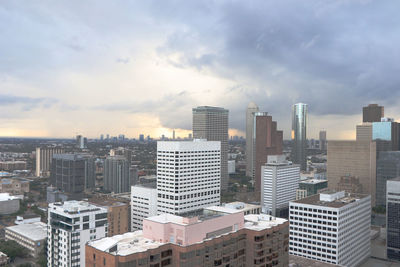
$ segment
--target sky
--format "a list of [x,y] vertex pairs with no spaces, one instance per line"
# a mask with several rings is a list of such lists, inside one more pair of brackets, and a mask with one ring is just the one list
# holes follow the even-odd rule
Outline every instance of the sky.
[[193,107],[204,105],[224,107],[229,110],[230,135],[244,135],[246,106],[252,101],[275,118],[286,139],[290,137],[291,117],[291,106],[298,102],[308,103],[309,107],[308,138],[316,138],[320,129],[327,130],[328,139],[350,139],[355,137],[355,125],[361,122],[361,107],[373,102],[385,106],[385,115],[399,120],[400,72],[400,30],[399,1],[338,0],[250,0],[246,1],[172,0],[155,1],[101,0],[81,0],[39,1],[0,1],[0,136],[71,137],[80,134],[93,138],[102,134],[119,135],[137,138],[141,133],[155,137],[172,135],[172,129],[176,129],[177,135],[187,136],[191,129]]

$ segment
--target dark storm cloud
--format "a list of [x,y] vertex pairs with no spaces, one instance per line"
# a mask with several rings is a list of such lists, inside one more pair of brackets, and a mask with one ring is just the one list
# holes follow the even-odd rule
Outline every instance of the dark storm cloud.
[[[177,52],[181,54],[179,61],[174,62],[175,66],[192,67],[201,70],[210,70],[215,74],[236,80],[240,87],[243,80],[251,81],[251,85],[243,85],[241,100],[235,103],[226,101],[225,106],[231,110],[233,127],[243,129],[244,110],[248,101],[253,100],[273,113],[290,115],[290,104],[301,101],[309,104],[311,113],[315,115],[341,114],[348,115],[359,113],[362,106],[375,101],[388,106],[395,105],[400,93],[400,45],[400,20],[396,13],[400,6],[398,2],[366,1],[279,1],[229,1],[213,3],[213,13],[207,13],[210,2],[204,2],[204,7],[192,12],[190,19],[184,14],[194,3],[179,2],[173,15],[169,14],[167,20],[174,16],[178,22],[186,26],[172,33],[163,47],[158,50],[163,56]],[[204,24],[198,22],[202,16]]]

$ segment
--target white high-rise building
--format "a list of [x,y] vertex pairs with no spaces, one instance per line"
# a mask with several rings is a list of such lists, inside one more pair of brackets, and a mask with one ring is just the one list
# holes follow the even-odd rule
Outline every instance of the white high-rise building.
[[208,141],[201,139],[196,139],[192,141],[161,141],[157,142],[157,190],[158,214],[166,213],[173,214],[182,214],[200,209],[206,207],[220,204],[221,162],[221,143],[218,141]]
[[143,219],[153,216],[157,216],[157,191],[155,183],[150,183],[148,184],[137,185],[131,187],[131,231],[142,230],[143,223]]
[[288,213],[289,202],[296,199],[296,191],[298,188],[300,177],[300,165],[294,164],[286,160],[285,155],[275,155],[273,156],[268,156],[268,161],[261,169],[262,178],[261,185],[261,204],[264,212],[274,216],[282,216],[287,217]]
[[251,177],[253,177],[254,173],[254,138],[255,140],[254,133],[254,113],[258,112],[259,108],[254,102],[250,102],[247,107],[246,112],[246,176]]
[[44,176],[46,177],[50,175],[51,164],[52,162],[53,154],[60,154],[64,153],[64,149],[63,148],[55,147],[37,147],[36,150],[36,175],[37,177]]
[[90,204],[88,202],[71,200],[62,203],[58,202],[49,204],[48,215],[48,231],[47,235],[48,239],[48,267],[59,266],[66,266],[71,267],[78,266],[85,267],[85,244],[89,241],[101,238],[107,236],[107,228],[108,224],[107,217],[107,209]]
[[304,198],[290,203],[289,217],[290,221],[290,231],[289,254],[304,257],[341,266],[357,266],[370,255],[371,195],[348,194],[343,191],[336,192],[332,191],[328,191],[323,193]]

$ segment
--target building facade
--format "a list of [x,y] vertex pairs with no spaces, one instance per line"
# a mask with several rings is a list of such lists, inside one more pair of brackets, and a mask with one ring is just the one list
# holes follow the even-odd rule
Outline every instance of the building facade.
[[221,145],[219,141],[208,141],[197,139],[191,141],[161,141],[157,142],[157,196],[158,214],[166,213],[173,214],[183,214],[201,209],[210,206],[220,204],[221,162]]
[[117,267],[140,266],[174,266],[179,267],[202,266],[276,266],[280,267],[288,266],[288,223],[285,219],[273,218],[267,215],[250,215],[244,216],[243,212],[225,213],[220,213],[211,209],[200,217],[187,218],[168,214],[161,215],[145,219],[143,230],[119,236],[88,242],[86,252],[86,267],[103,266]]
[[298,103],[293,105],[292,112],[292,139],[293,143],[292,152],[292,161],[296,164],[300,164],[301,170],[307,170],[307,157],[306,153],[307,143],[307,127],[308,109],[308,105],[303,103]]
[[320,150],[325,151],[327,150],[327,134],[326,130],[323,130],[319,132],[319,146]]
[[371,212],[371,197],[366,195],[348,194],[343,191],[339,192],[330,191],[301,199],[296,201],[290,202],[290,237],[289,250],[290,254],[342,266],[357,266],[370,256],[370,234]]
[[387,228],[387,236],[386,240],[387,244],[387,258],[390,260],[394,260],[400,262],[400,231],[399,233],[400,225],[400,177],[395,179],[389,180],[387,182],[387,192],[386,197],[387,201],[386,208],[387,220],[386,224]]
[[130,165],[127,159],[123,156],[115,155],[117,156],[110,156],[106,158],[104,165],[104,189],[109,192],[119,193],[128,192],[130,191],[130,171],[129,169]]
[[254,173],[254,158],[253,160],[254,154],[254,113],[258,112],[259,108],[254,102],[250,102],[247,107],[246,112],[246,176],[251,177],[253,177]]
[[20,194],[28,193],[30,191],[30,187],[29,185],[30,181],[26,179],[20,178],[13,178],[11,179],[5,178],[0,180],[0,193]]
[[27,162],[25,161],[0,161],[0,170],[8,171],[21,170],[26,170],[27,168]]
[[386,191],[387,181],[395,178],[400,176],[400,151],[384,151],[379,153],[379,158],[377,159],[376,182],[376,206],[386,206]]
[[50,174],[51,165],[53,157],[53,154],[60,154],[64,153],[64,149],[63,148],[55,147],[39,147],[37,148],[36,149],[36,176],[39,177],[41,176],[48,177]]
[[264,210],[264,212],[273,216],[284,217],[288,217],[289,201],[296,200],[296,191],[298,187],[300,176],[300,166],[297,164],[293,164],[285,159],[285,156],[281,155],[282,156],[269,156],[268,161],[262,168],[263,178],[262,176],[261,195],[261,205]]
[[31,257],[37,258],[42,250],[43,250],[47,239],[47,224],[40,222],[36,222],[34,223],[22,224],[14,226],[10,226],[5,228],[5,240],[14,240],[23,247],[27,249]]
[[156,184],[152,183],[147,184],[137,185],[131,187],[131,230],[134,231],[138,230],[142,230],[143,224],[143,219],[157,215],[157,191]]
[[201,106],[202,107],[193,108],[193,139],[205,139],[208,141],[219,141],[221,144],[221,190],[227,190],[228,188],[229,179],[227,162],[228,160],[228,144],[229,136],[228,132],[229,126],[229,110],[217,107]]
[[306,190],[306,196],[310,196],[318,193],[319,191],[319,190],[327,188],[328,184],[328,182],[327,180],[309,179],[308,180],[302,181],[299,182],[299,189],[304,190]]
[[76,194],[82,193],[86,190],[93,189],[95,186],[95,164],[94,159],[92,156],[85,154],[54,154],[53,157],[52,164],[50,181],[51,185],[60,190],[67,193]]
[[363,108],[363,122],[380,122],[382,117],[384,117],[384,107],[377,104],[369,104],[368,106],[364,107]]
[[48,215],[48,228],[47,232],[48,244],[47,251],[48,267],[60,266],[81,267],[85,267],[85,245],[88,241],[102,238],[107,236],[107,218],[108,216],[107,209],[96,206],[83,201],[67,201],[62,203],[53,203],[49,204]]

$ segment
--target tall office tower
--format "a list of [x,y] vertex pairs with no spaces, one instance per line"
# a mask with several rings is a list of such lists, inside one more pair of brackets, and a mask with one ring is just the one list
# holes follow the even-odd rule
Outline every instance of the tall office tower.
[[78,148],[82,149],[86,148],[87,142],[87,141],[86,137],[84,137],[81,135],[77,135],[76,138],[76,144]]
[[142,230],[143,224],[143,219],[153,216],[157,216],[157,192],[156,183],[148,183],[146,184],[137,185],[131,187],[131,231]]
[[382,117],[384,117],[384,107],[382,106],[378,106],[378,104],[369,104],[368,106],[364,107],[363,108],[363,122],[380,122]]
[[372,125],[372,140],[382,140],[386,141],[391,142],[392,148],[391,146],[391,150],[396,151],[400,150],[399,142],[400,132],[399,127],[400,129],[399,123],[395,122],[394,121],[393,119],[389,118],[381,118],[381,122],[373,122]]
[[144,142],[144,134],[140,134],[139,137],[139,141]]
[[325,151],[326,151],[327,147],[326,144],[327,146],[327,134],[325,130],[321,130],[319,133],[319,146],[320,150]]
[[199,216],[191,217],[184,217],[168,214],[164,214],[147,218],[143,222],[143,231],[138,231],[91,241],[86,246],[86,267],[106,266],[111,267],[146,266],[172,266],[176,267],[201,266],[219,266],[223,267],[244,266],[268,266],[285,267],[289,266],[288,244],[289,240],[287,220],[263,214],[254,214],[244,215],[242,210],[233,209],[222,207],[208,207]]
[[100,141],[103,141],[104,139],[104,135],[102,133],[100,136]]
[[377,159],[376,176],[376,206],[386,206],[386,189],[387,181],[400,176],[400,151],[384,151],[379,153],[379,158]]
[[268,161],[262,168],[261,198],[261,204],[264,212],[273,216],[288,218],[289,202],[296,199],[296,191],[298,188],[300,177],[300,166],[287,161],[284,155],[280,155],[278,156],[268,156]]
[[175,140],[175,130],[173,130],[173,132],[172,139]]
[[261,187],[261,181],[262,175],[261,168],[268,160],[268,156],[273,155],[281,155],[283,146],[283,132],[277,130],[277,123],[273,121],[271,116],[268,116],[266,112],[255,112],[253,118],[254,122],[253,143],[253,164],[254,168],[252,177],[254,182],[255,190],[257,197],[260,197]]
[[229,140],[228,131],[229,126],[228,122],[228,118],[229,110],[217,107],[201,106],[202,107],[193,108],[193,139],[205,139],[208,141],[221,141],[221,190],[227,190],[229,181],[227,161],[228,161],[228,138]]
[[166,213],[173,214],[183,214],[201,209],[210,206],[220,204],[221,162],[221,142],[217,141],[209,141],[198,139],[191,141],[161,141],[157,142],[157,174],[158,214]]
[[47,257],[48,261],[47,266],[50,267],[58,266],[85,267],[85,244],[89,241],[105,237],[107,236],[107,209],[95,206],[83,201],[67,201],[62,203],[58,202],[49,204],[48,215],[48,246]]
[[246,176],[251,177],[253,177],[255,167],[253,166],[254,162],[254,137],[254,113],[258,112],[259,110],[258,106],[253,102],[250,102],[247,107],[246,112]]
[[91,155],[83,154],[54,154],[52,164],[50,181],[51,185],[63,192],[74,194],[78,194],[83,193],[87,189],[93,189],[95,186],[95,164],[94,159]]
[[365,122],[361,124],[356,126],[356,140],[359,141],[368,141],[368,142],[372,140],[372,123],[368,122]]
[[307,133],[306,135],[307,127],[308,105],[303,103],[298,103],[293,105],[292,112],[292,138],[293,142],[292,153],[292,158],[293,162],[300,165],[302,170],[307,170],[307,157],[306,153],[307,141]]
[[387,219],[386,223],[387,229],[387,258],[390,260],[400,261],[400,231],[399,233],[400,225],[400,177],[387,181],[387,187],[386,202],[387,200],[386,209]]
[[37,148],[36,149],[36,176],[38,177],[43,176],[48,177],[50,174],[51,165],[53,157],[53,154],[59,154],[64,153],[64,149],[63,148],[55,147],[39,147]]
[[119,147],[115,149],[110,149],[110,156],[114,156],[118,155],[123,156],[127,159],[129,165],[131,164],[132,160],[132,150],[127,148],[121,147]]
[[304,198],[296,201],[290,202],[290,231],[289,254],[299,256],[333,264],[340,266],[357,266],[370,256],[370,234],[371,212],[371,198],[369,195],[347,194],[343,191],[335,192],[330,191]]
[[130,173],[129,169],[130,165],[127,159],[123,156],[117,155],[115,156],[110,156],[105,159],[104,168],[104,189],[107,191],[117,193],[129,192],[131,184],[130,183]]
[[[376,170],[377,142],[365,141],[328,141],[327,163],[327,170],[328,188],[332,190],[340,190],[340,184],[343,177],[355,177],[349,181],[358,183],[348,187],[351,188],[359,188],[361,193],[371,195],[373,207],[375,206],[376,186]],[[348,191],[348,193],[356,193],[353,191]]]

